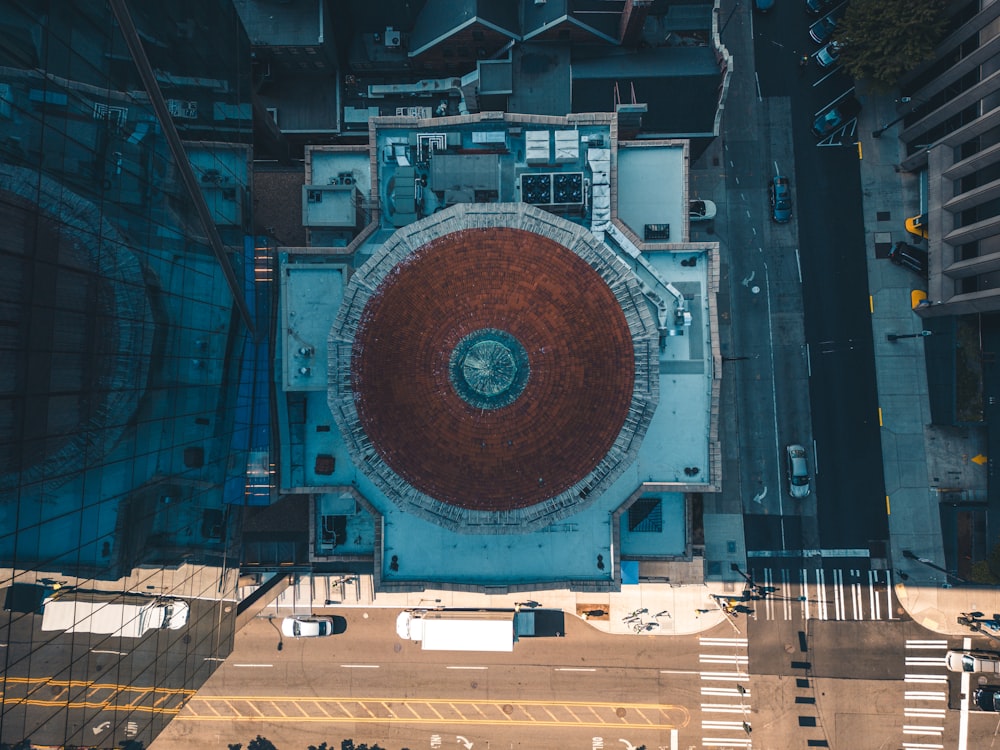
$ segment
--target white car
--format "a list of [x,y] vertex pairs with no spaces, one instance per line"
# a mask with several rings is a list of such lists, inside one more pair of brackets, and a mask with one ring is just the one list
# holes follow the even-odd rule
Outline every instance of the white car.
[[787,461],[787,473],[789,485],[789,494],[794,498],[801,499],[809,496],[811,492],[807,461],[807,455],[805,449],[800,445],[790,445],[786,447]]
[[284,636],[292,638],[329,636],[333,634],[333,617],[319,616],[302,616],[284,617],[281,627],[281,631]]
[[945,663],[948,670],[954,672],[989,673],[1000,673],[1000,654],[992,652],[980,651],[949,650],[946,655]]
[[836,41],[831,41],[816,53],[816,60],[818,65],[822,67],[828,67],[836,63],[839,58],[841,45]]
[[689,200],[689,217],[690,221],[707,221],[715,218],[717,211],[715,203],[709,200],[697,199]]

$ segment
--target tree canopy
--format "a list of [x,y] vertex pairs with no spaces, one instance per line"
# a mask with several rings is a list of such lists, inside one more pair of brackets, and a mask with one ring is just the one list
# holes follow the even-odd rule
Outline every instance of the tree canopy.
[[868,79],[876,88],[891,89],[902,75],[932,57],[935,49],[946,33],[948,20],[945,12],[946,0],[852,0],[838,24],[834,36],[842,44],[841,61],[846,71],[856,79]]

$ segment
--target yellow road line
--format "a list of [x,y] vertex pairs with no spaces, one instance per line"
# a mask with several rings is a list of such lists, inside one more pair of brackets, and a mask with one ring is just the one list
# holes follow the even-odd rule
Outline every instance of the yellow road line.
[[[687,726],[690,721],[689,711],[683,706],[664,704],[637,704],[602,702],[588,703],[580,701],[488,701],[433,699],[374,699],[223,696],[197,696],[191,699],[192,711],[177,718],[188,721],[236,720],[257,721],[355,722],[364,723],[383,722],[418,725],[440,723],[483,725],[548,726],[598,728],[616,726],[669,729]],[[232,714],[223,717],[212,703],[228,707]],[[281,709],[290,705],[303,714],[291,716]],[[201,703],[207,703],[214,716],[199,709]],[[341,711],[339,716],[325,709],[335,707]]]
[[[287,721],[313,723],[326,722],[335,723],[382,724],[390,723],[397,724],[438,725],[442,723],[482,726],[495,726],[542,727],[599,728],[614,727],[630,727],[657,730],[681,729],[688,725],[690,717],[686,716],[683,723],[631,723],[623,720],[599,722],[548,722],[511,719],[510,721],[483,720],[463,718],[447,719],[430,718],[426,719],[406,719],[396,720],[385,717],[362,718],[356,717],[332,718],[318,717],[295,717]],[[230,716],[225,721],[260,721],[281,722],[282,716]],[[191,715],[178,715],[174,721],[218,721],[214,717]]]

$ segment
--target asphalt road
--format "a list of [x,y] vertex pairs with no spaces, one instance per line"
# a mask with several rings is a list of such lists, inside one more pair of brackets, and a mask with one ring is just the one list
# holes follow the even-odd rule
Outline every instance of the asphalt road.
[[345,633],[330,638],[285,640],[279,652],[277,635],[266,619],[257,619],[238,634],[235,652],[157,740],[156,750],[196,746],[224,748],[228,742],[247,742],[259,732],[283,749],[329,742],[333,747],[346,738],[390,748],[452,746],[465,740],[479,747],[566,748],[624,747],[622,739],[635,746],[670,747],[675,730],[678,747],[700,746],[706,734],[743,736],[742,715],[749,712],[749,697],[742,700],[735,686],[746,677],[746,643],[726,624],[699,637],[609,636],[574,618],[568,618],[565,638],[521,639],[510,653],[424,652],[417,643],[400,641],[394,634],[395,610],[340,610],[348,618]]
[[813,119],[854,88],[851,80],[840,72],[820,68],[813,59],[805,69],[796,62],[804,54],[813,55],[819,47],[807,36],[810,20],[799,3],[779,3],[772,14],[754,17],[756,68],[763,97],[789,97],[794,160],[794,184],[802,280],[802,293],[810,375],[809,386],[814,447],[813,464],[819,544],[824,549],[869,549],[880,557],[879,546],[888,537],[866,265],[866,239],[863,226],[857,135],[852,122],[819,143],[809,130]]
[[220,607],[234,609],[236,603],[191,599],[189,623],[184,629],[151,631],[139,639],[84,633],[41,632],[41,615],[26,613],[10,613],[0,628],[0,643],[4,644],[0,735],[4,742],[18,742],[28,736],[36,745],[76,744],[85,746],[104,741],[111,745],[128,738],[146,742],[165,725],[226,656],[234,624],[233,614],[220,612]]

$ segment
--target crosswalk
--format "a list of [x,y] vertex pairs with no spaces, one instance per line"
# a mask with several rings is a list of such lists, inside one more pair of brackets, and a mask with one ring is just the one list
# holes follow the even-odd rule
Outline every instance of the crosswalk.
[[944,750],[943,739],[948,697],[948,677],[945,668],[945,654],[948,648],[947,640],[908,639],[905,644],[903,741],[900,745],[906,750]]
[[748,748],[752,746],[750,721],[751,713],[747,645],[747,638],[731,637],[700,637],[699,674],[701,682],[702,748]]
[[762,567],[754,569],[754,581],[764,594],[755,600],[753,616],[757,619],[776,620],[894,620],[894,602],[891,571],[886,570],[781,568]]

